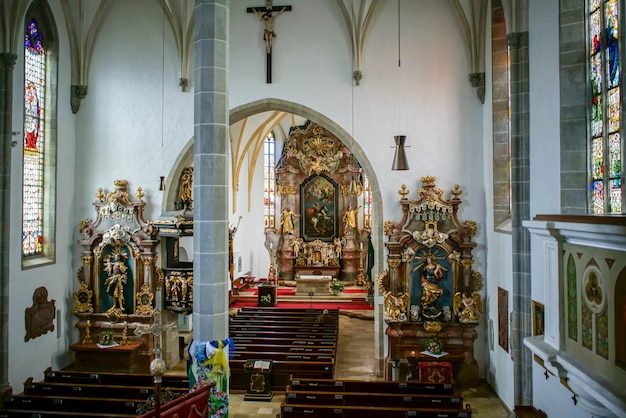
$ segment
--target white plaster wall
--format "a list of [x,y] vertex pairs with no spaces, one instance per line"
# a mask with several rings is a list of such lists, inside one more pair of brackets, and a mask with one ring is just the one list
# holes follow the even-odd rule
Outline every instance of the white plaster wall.
[[[49,366],[58,367],[66,366],[71,360],[68,356],[71,330],[72,293],[75,274],[73,269],[71,248],[73,241],[72,233],[76,224],[73,215],[74,189],[75,144],[74,117],[70,108],[70,57],[64,19],[58,0],[50,0],[49,3],[57,25],[59,41],[58,76],[58,107],[56,223],[56,263],[49,265],[23,270],[21,266],[22,170],[23,97],[15,93],[23,90],[23,36],[18,45],[17,58],[13,75],[13,130],[21,133],[13,138],[18,143],[12,150],[11,162],[10,231],[11,240],[9,273],[8,362],[8,379],[15,391],[21,392],[24,381],[31,376],[38,380],[42,378],[44,370]],[[49,300],[55,300],[56,313],[55,330],[25,343],[25,309],[33,305],[33,291],[40,286],[47,287]]]

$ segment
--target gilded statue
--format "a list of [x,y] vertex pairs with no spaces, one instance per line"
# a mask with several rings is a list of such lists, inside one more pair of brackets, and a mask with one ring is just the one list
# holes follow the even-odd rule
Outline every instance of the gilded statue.
[[343,220],[345,229],[348,230],[354,231],[357,227],[357,223],[356,216],[360,208],[360,206],[355,209],[352,209],[352,206],[349,206],[348,210],[346,210]]
[[295,215],[291,208],[287,207],[281,214],[281,227],[283,235],[289,234],[294,235],[294,219]]
[[482,312],[481,300],[479,292],[473,291],[471,295],[467,292],[458,292],[454,295],[453,304],[455,315],[457,315],[460,322],[478,322],[480,316],[479,312]]
[[183,171],[180,180],[180,200],[183,205],[186,206],[192,201],[193,179],[194,167],[186,167]]
[[104,283],[105,284],[107,293],[113,298],[113,309],[118,309],[123,312],[124,308],[124,287],[127,283],[127,273],[128,267],[125,262],[125,254],[123,254],[121,250],[118,249],[113,251],[113,253],[104,258],[104,270],[108,275],[108,276]]
[[386,322],[402,322],[407,321],[407,311],[409,303],[409,295],[405,293],[398,296],[393,295],[391,291],[389,291],[384,294],[384,318]]

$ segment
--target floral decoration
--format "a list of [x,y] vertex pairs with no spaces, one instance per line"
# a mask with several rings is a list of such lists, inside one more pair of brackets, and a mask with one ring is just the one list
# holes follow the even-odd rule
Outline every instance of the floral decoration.
[[105,330],[100,333],[99,338],[99,344],[102,345],[109,346],[107,345],[112,345],[115,343],[114,339],[113,332],[109,330]]
[[435,338],[429,338],[426,342],[425,346],[425,350],[431,353],[436,354],[441,354],[443,350],[442,342],[439,339]]

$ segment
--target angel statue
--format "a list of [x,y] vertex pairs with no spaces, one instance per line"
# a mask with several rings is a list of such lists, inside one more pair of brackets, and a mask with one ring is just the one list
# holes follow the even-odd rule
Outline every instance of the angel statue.
[[481,300],[479,292],[474,291],[471,295],[467,292],[458,292],[454,295],[453,302],[454,312],[456,316],[458,316],[460,322],[466,323],[471,322],[478,322],[480,316],[479,312],[482,312]]
[[384,294],[384,318],[386,322],[403,322],[407,320],[407,309],[410,301],[408,293],[401,294],[398,296],[394,296],[390,290]]

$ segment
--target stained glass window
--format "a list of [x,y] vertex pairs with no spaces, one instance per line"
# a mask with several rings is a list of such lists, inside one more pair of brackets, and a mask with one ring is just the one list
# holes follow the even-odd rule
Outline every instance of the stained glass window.
[[623,194],[621,165],[623,144],[620,121],[621,109],[619,30],[619,5],[617,0],[588,0],[589,21],[588,26],[589,52],[589,68],[591,93],[590,114],[590,148],[591,204],[593,213],[622,213]]
[[46,74],[46,52],[44,38],[36,22],[33,18],[27,25],[25,35],[24,68],[24,126],[23,149],[23,196],[22,255],[27,256],[41,255],[43,250],[44,234],[44,170],[46,138],[45,132]]
[[276,182],[275,159],[275,151],[276,147],[274,134],[270,133],[266,138],[264,142],[264,224],[265,228],[275,228],[275,186]]

